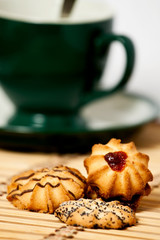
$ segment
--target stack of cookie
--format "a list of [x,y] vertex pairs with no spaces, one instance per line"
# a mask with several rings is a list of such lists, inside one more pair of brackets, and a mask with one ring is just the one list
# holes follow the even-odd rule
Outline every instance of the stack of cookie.
[[91,228],[111,228],[118,229],[133,225],[136,223],[135,211],[142,197],[150,193],[150,188],[148,182],[152,180],[153,176],[148,167],[149,156],[138,152],[133,142],[125,144],[122,144],[120,140],[112,139],[106,145],[98,144],[93,146],[91,155],[84,160],[84,165],[87,171],[88,176],[87,179],[76,169],[65,166],[58,166],[51,169],[43,169],[36,171],[30,170],[12,178],[11,183],[8,187],[8,194],[7,199],[20,209],[24,209],[47,213],[53,213],[63,222],[67,223],[68,225],[81,226]]

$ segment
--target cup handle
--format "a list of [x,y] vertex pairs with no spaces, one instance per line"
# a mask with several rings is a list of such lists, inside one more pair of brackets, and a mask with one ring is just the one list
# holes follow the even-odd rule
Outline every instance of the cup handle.
[[110,89],[106,90],[94,90],[96,89],[90,90],[92,91],[84,96],[83,95],[83,99],[81,103],[82,105],[94,100],[95,100],[101,97],[104,97],[110,94],[122,89],[125,86],[129,79],[133,71],[135,60],[135,51],[133,42],[127,37],[122,35],[111,34],[107,34],[105,35],[101,35],[96,38],[94,44],[96,53],[94,54],[100,54],[105,52],[111,43],[117,41],[121,43],[125,50],[126,56],[126,64],[124,69],[124,73],[123,73],[121,78],[120,81],[116,82],[118,83]]

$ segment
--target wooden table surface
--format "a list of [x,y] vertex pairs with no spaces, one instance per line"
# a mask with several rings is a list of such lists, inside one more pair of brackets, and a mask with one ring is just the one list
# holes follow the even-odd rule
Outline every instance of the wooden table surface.
[[[0,239],[15,240],[19,239],[24,240],[35,240],[54,239],[48,236],[61,226],[65,225],[51,214],[36,213],[23,210],[19,210],[6,200],[6,184],[11,176],[28,169],[37,169],[43,167],[51,167],[59,164],[63,164],[68,166],[78,168],[86,177],[86,172],[83,165],[83,160],[88,154],[83,155],[75,154],[69,154],[63,155],[52,153],[48,154],[36,153],[27,153],[8,151],[1,149],[0,152]],[[131,138],[136,144],[138,150],[149,155],[150,157],[149,167],[154,176],[154,180],[152,184],[152,191],[150,195],[142,200],[136,214],[138,222],[136,225],[123,230],[116,230],[86,229],[84,231],[80,231],[72,237],[75,239],[111,239],[117,240],[138,239],[155,239],[160,240],[160,124],[154,122],[145,126]]]

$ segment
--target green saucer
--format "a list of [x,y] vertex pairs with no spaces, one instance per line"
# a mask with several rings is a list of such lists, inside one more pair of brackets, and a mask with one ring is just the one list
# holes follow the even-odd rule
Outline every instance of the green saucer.
[[45,115],[41,113],[33,113],[15,112],[7,118],[1,110],[0,118],[5,120],[0,122],[0,147],[18,150],[51,151],[64,152],[83,152],[90,151],[92,145],[100,142],[105,143],[112,137],[120,138],[124,139],[134,132],[136,129],[153,120],[158,116],[158,108],[155,103],[146,97],[131,93],[119,92],[109,97],[100,99],[84,106],[85,107],[81,108],[76,116]]

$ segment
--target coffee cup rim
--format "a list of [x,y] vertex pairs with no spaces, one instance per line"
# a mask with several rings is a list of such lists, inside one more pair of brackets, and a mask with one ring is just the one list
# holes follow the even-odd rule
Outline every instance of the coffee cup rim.
[[[105,21],[109,21],[108,20],[113,18],[114,16],[114,11],[112,7],[107,3],[103,1],[102,1],[103,3],[107,10],[105,15],[105,10],[101,17],[101,15],[99,15],[99,17],[94,18],[92,15],[91,18],[85,19],[73,19],[75,18],[71,19],[66,17],[57,19],[58,20],[48,19],[42,16],[42,18],[34,16],[22,16],[22,14],[18,14],[13,12],[8,12],[3,9],[0,8],[0,19],[3,19],[13,21],[29,23],[38,24],[45,24],[62,25],[60,24],[67,25],[84,24],[88,24]],[[98,3],[98,0],[95,0],[95,2],[97,1]],[[85,0],[80,0],[83,1]],[[0,1],[1,3],[1,0]]]

